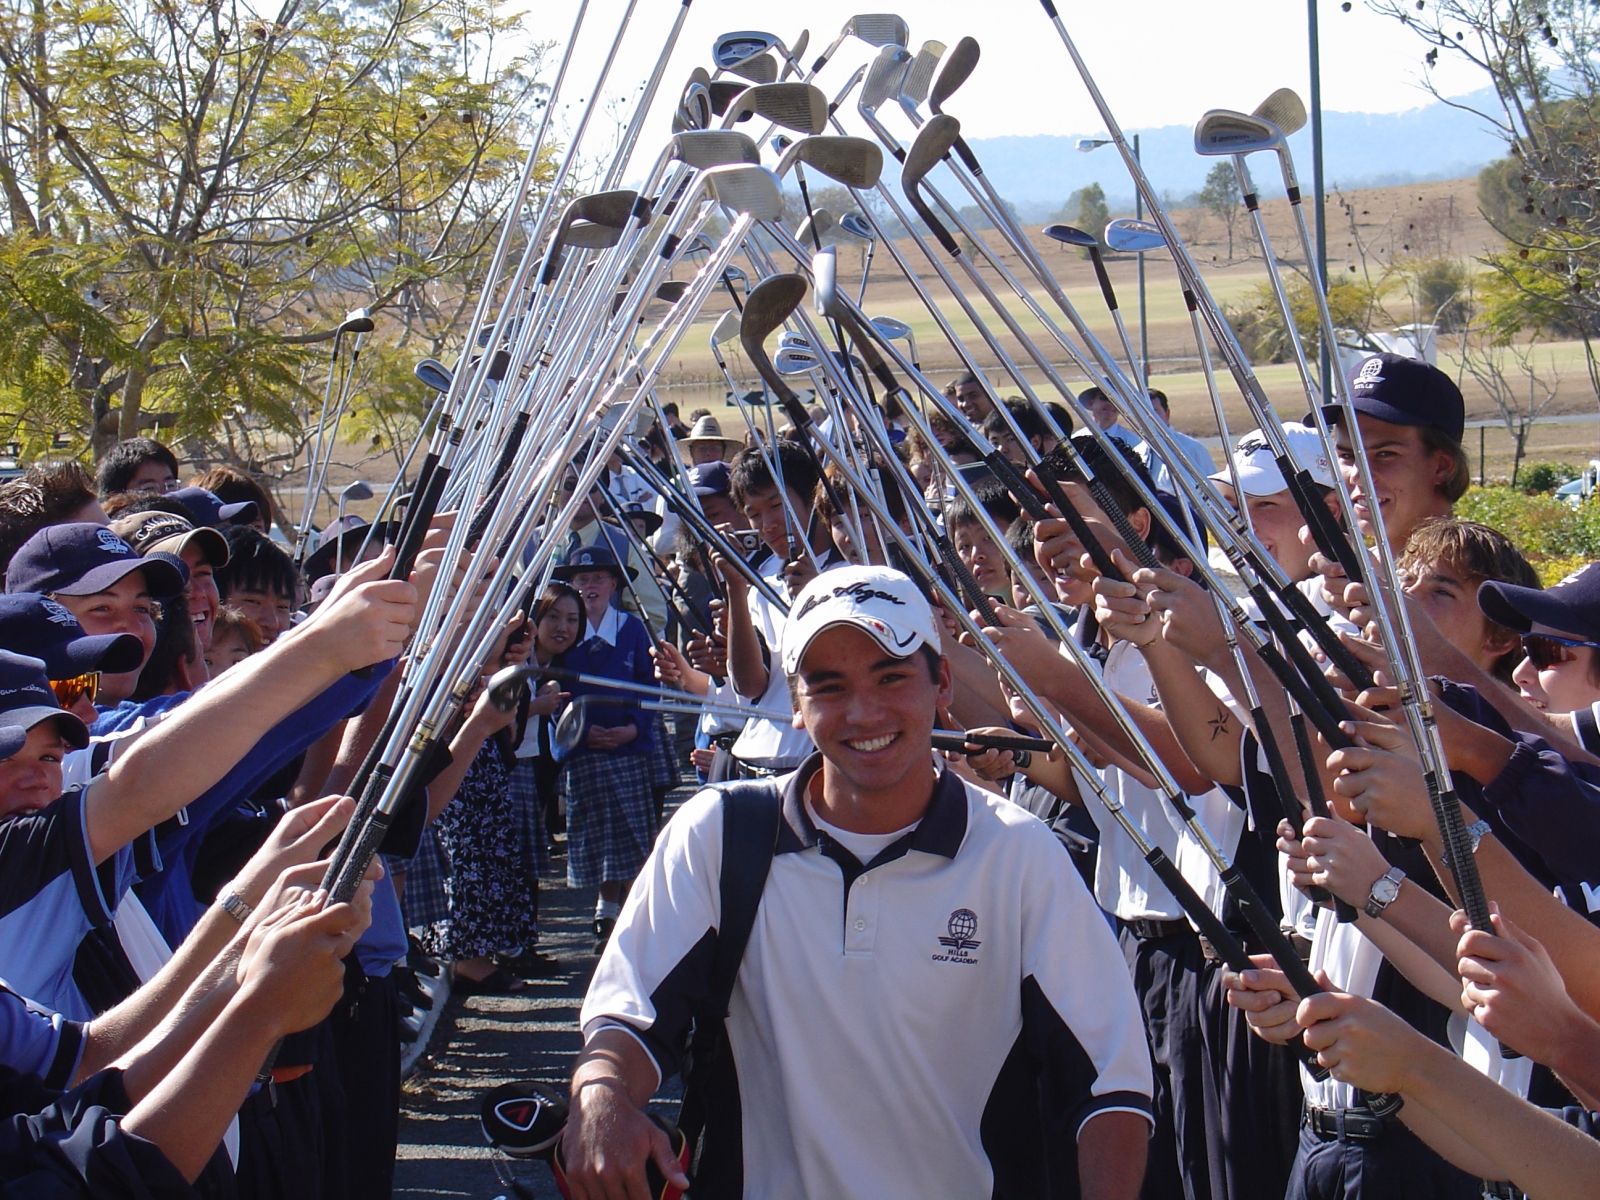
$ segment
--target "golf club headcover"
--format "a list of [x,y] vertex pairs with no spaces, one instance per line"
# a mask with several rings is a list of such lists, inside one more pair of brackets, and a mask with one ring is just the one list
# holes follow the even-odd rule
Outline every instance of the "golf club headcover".
[[482,1101],[480,1113],[481,1126],[489,1143],[513,1159],[549,1158],[558,1142],[568,1116],[568,1100],[553,1089],[537,1082],[511,1082],[491,1090]]
[[[666,1134],[681,1169],[687,1174],[691,1155],[691,1148],[686,1138],[673,1122],[654,1112],[646,1112],[646,1116]],[[646,1181],[648,1194],[652,1200],[679,1200],[684,1191],[668,1183],[652,1158],[646,1161]],[[570,1200],[571,1194],[565,1170],[561,1144],[557,1141],[550,1163],[559,1190],[564,1200]]]

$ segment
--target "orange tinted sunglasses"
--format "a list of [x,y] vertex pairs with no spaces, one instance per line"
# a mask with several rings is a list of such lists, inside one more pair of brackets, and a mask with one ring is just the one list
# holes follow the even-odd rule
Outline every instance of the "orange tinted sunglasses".
[[50,681],[50,685],[60,705],[65,709],[70,708],[82,697],[86,697],[92,705],[96,700],[101,680],[101,673],[97,671],[83,674],[67,679]]

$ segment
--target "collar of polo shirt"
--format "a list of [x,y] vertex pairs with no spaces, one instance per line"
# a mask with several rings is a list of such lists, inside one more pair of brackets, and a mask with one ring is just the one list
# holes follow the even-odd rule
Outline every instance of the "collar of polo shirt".
[[[931,801],[923,816],[908,837],[907,848],[953,859],[959,850],[967,830],[967,797],[961,779],[941,763]],[[803,851],[818,845],[819,832],[806,809],[804,801],[807,788],[824,761],[820,753],[813,753],[784,782],[782,790],[783,823],[780,827],[774,853],[781,854]]]

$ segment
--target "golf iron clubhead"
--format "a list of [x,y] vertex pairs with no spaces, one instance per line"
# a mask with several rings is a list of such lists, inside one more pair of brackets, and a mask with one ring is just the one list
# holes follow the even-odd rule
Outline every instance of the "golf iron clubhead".
[[1306,125],[1307,114],[1303,101],[1293,89],[1286,87],[1274,90],[1250,115],[1271,122],[1287,137],[1297,132]]
[[900,93],[902,83],[913,61],[911,54],[899,44],[884,45],[868,69],[857,102],[858,111],[875,112],[885,102]]
[[[777,373],[764,347],[764,341],[792,315],[804,298],[807,288],[805,279],[796,274],[779,274],[765,279],[750,292],[741,318],[740,340],[746,356],[791,413],[805,414],[794,393]],[[806,423],[802,414],[796,424],[802,426]]]
[[835,227],[836,223],[831,213],[826,208],[819,208],[803,221],[794,234],[795,240],[803,246],[813,244],[825,236]]
[[760,152],[754,141],[743,133],[727,130],[697,130],[677,134],[673,142],[673,157],[698,171],[730,164],[759,165]]
[[776,169],[779,176],[784,176],[795,163],[803,163],[834,181],[852,189],[863,189],[875,187],[881,174],[883,163],[882,151],[875,142],[863,138],[833,135],[806,137],[791,144],[784,152]]
[[750,58],[772,49],[780,43],[776,35],[761,31],[736,31],[723,34],[715,39],[712,50],[713,63],[720,70],[728,70]]
[[453,372],[436,359],[431,357],[420,360],[413,368],[414,376],[427,387],[436,392],[449,392],[453,378]]
[[908,114],[914,113],[928,95],[929,89],[940,60],[946,51],[946,46],[941,42],[930,40],[924,43],[913,59],[902,81],[898,99]]
[[730,73],[757,84],[764,84],[776,82],[779,74],[779,63],[769,53],[758,53],[727,68]]
[[761,84],[742,91],[729,105],[723,120],[724,130],[754,114],[788,129],[808,135],[822,134],[828,123],[828,103],[824,94],[812,84],[792,82]]
[[876,241],[876,233],[868,221],[858,212],[851,210],[840,217],[838,223],[839,228],[857,238],[870,242]]
[[976,66],[980,55],[979,43],[971,37],[963,37],[949,53],[944,56],[942,66],[929,94],[928,105],[931,112],[937,115],[942,113],[945,101],[964,84]]
[[738,213],[747,214],[757,221],[775,221],[780,219],[786,209],[780,183],[776,175],[763,167],[751,165],[731,165],[714,168],[707,173],[710,177],[712,191],[719,204]]
[[1277,151],[1283,143],[1284,136],[1281,130],[1270,121],[1263,118],[1233,111],[1217,109],[1206,112],[1194,128],[1194,146],[1196,153],[1205,156],[1243,155],[1266,150]]
[[718,319],[712,330],[710,337],[712,344],[720,346],[740,336],[741,313],[736,309],[729,309]]
[[1042,231],[1045,236],[1061,244],[1087,249],[1098,249],[1099,243],[1093,234],[1069,225],[1056,223],[1044,226]]
[[1165,247],[1166,241],[1159,228],[1151,222],[1132,218],[1117,218],[1107,224],[1102,238],[1106,247],[1116,253],[1140,253],[1153,251]]

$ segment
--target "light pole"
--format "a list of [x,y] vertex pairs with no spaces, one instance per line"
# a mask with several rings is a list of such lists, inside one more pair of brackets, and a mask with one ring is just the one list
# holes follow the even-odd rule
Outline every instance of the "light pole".
[[[1145,272],[1145,257],[1142,251],[1136,254],[1137,267],[1139,347],[1142,375],[1141,383],[1147,387],[1150,374],[1150,363],[1148,347]],[[1077,142],[1077,150],[1087,153],[1111,143],[1109,138],[1081,139]],[[1134,133],[1132,140],[1132,148],[1136,162],[1142,163],[1139,133]],[[1135,187],[1136,220],[1143,218],[1142,193]]]

